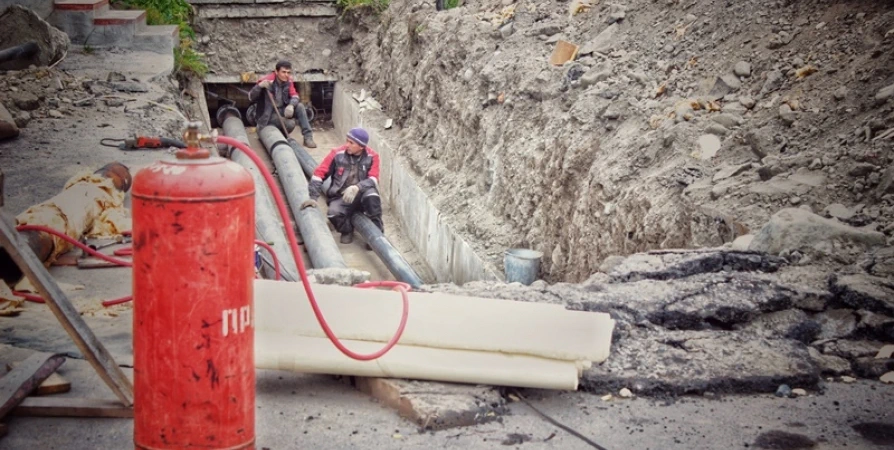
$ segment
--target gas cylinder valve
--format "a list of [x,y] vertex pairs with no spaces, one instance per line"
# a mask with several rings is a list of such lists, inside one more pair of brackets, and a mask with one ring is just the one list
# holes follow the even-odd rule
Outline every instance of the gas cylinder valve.
[[188,121],[186,129],[183,134],[184,142],[187,148],[177,151],[176,155],[178,159],[200,159],[209,158],[211,154],[209,150],[201,147],[202,142],[213,143],[216,137],[214,133],[210,135],[204,135],[199,132],[202,123],[198,121]]

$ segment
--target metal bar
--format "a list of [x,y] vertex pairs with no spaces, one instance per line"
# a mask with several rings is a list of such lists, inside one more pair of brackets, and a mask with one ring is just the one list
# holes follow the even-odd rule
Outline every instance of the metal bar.
[[326,218],[318,208],[307,208],[302,210],[300,205],[309,198],[307,179],[302,172],[295,153],[287,143],[280,130],[273,126],[268,126],[258,131],[259,138],[270,153],[275,165],[289,204],[296,219],[312,264],[316,268],[348,268],[329,229]]
[[6,375],[0,379],[0,418],[2,418],[17,406],[59,367],[65,362],[65,356],[46,353],[35,353],[14,368]]
[[[294,257],[289,246],[281,223],[277,220],[278,214],[274,205],[271,194],[261,173],[251,159],[236,148],[231,148],[230,153],[230,159],[246,168],[253,177],[256,188],[255,200],[256,218],[256,237],[261,240],[273,246],[280,260],[282,279],[289,281],[299,281],[298,272]],[[238,109],[225,105],[218,110],[217,117],[225,135],[236,139],[250,146],[243,122]],[[267,267],[272,267],[272,261],[266,252],[261,252],[261,257]],[[290,219],[287,226],[292,226]]]
[[81,352],[124,405],[129,406],[133,404],[133,385],[92,331],[43,265],[20,234],[16,231],[11,217],[0,208],[0,244],[43,296],[47,305],[73,340]]
[[[362,214],[353,214],[352,219],[352,224],[389,270],[398,280],[405,282],[416,288],[424,284],[421,278],[378,228],[369,218]],[[289,144],[292,148],[306,176],[310,179],[317,164],[310,154],[294,140],[290,139]],[[328,189],[324,186],[324,193]]]

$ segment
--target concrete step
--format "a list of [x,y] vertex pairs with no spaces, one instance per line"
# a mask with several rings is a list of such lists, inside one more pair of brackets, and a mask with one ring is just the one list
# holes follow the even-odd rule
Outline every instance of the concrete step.
[[131,48],[138,50],[151,51],[156,53],[167,54],[171,53],[174,48],[179,47],[180,42],[179,35],[179,27],[175,25],[149,25],[144,30],[137,32],[134,36],[134,41]]
[[288,17],[334,17],[338,15],[334,3],[322,2],[287,2],[289,3],[211,4],[194,5],[197,10],[196,16],[201,19],[241,19]]
[[53,4],[53,12],[48,18],[49,23],[59,29],[66,33],[74,44],[84,44],[87,38],[94,30],[94,19],[98,16],[109,12],[109,0],[56,0]]
[[94,17],[94,30],[85,43],[95,47],[102,47],[117,46],[126,48],[131,47],[134,42],[136,34],[146,29],[146,12],[142,10],[109,10]]

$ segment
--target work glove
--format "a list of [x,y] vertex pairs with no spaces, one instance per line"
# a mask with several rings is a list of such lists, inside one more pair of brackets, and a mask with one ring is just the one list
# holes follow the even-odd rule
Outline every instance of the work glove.
[[300,205],[300,209],[303,210],[309,207],[316,208],[318,207],[317,203],[314,199],[310,199],[305,201]]
[[345,203],[349,204],[353,203],[356,196],[359,191],[359,187],[356,185],[352,185],[344,190],[342,195],[342,199]]
[[269,89],[272,83],[270,80],[264,80],[258,83],[259,88],[260,87],[263,89]]
[[284,117],[287,118],[292,118],[294,114],[295,109],[294,106],[290,104],[285,108],[284,113]]

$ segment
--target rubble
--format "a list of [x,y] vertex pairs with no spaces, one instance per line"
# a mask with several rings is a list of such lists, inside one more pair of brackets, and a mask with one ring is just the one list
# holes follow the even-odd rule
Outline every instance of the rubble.
[[16,120],[14,120],[12,116],[6,108],[0,103],[0,140],[14,138],[19,135],[19,126]]
[[[432,291],[563,304],[570,309],[607,312],[617,321],[610,359],[584,372],[581,388],[596,393],[627,388],[638,395],[678,394],[710,392],[775,392],[780,384],[812,389],[823,375],[857,375],[874,379],[888,370],[888,359],[874,359],[885,343],[860,339],[874,326],[894,320],[894,311],[871,313],[861,308],[883,309],[873,302],[852,292],[859,286],[849,278],[839,280],[834,273],[818,276],[813,283],[799,274],[802,269],[790,265],[782,258],[761,253],[715,249],[658,251],[611,258],[602,265],[602,270],[580,285],[562,283],[536,288],[489,282],[473,282],[460,286],[438,285],[429,287]],[[856,286],[847,291],[837,286]],[[816,266],[802,270],[823,270]]]

